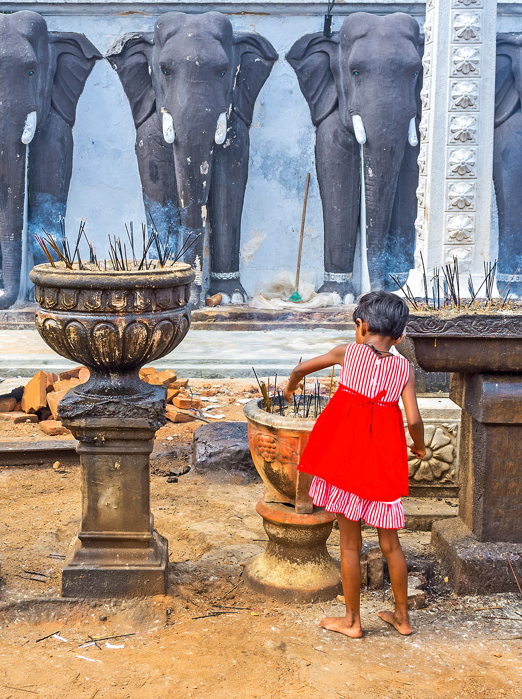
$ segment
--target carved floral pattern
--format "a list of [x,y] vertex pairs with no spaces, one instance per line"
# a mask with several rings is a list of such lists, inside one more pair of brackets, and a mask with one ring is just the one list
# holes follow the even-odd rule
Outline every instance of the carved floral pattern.
[[455,474],[456,440],[458,429],[458,424],[449,424],[431,425],[427,424],[424,429],[426,449],[426,455],[422,460],[417,458],[411,453],[408,458],[409,474],[414,481],[426,481],[430,483],[437,482],[442,484],[453,483]]
[[456,48],[453,58],[453,63],[455,72],[460,73],[466,76],[470,74],[474,75],[478,75],[478,68],[480,61],[479,48],[468,46]]
[[460,273],[466,273],[470,271],[473,259],[472,251],[471,247],[460,246],[457,248],[447,248],[445,262],[447,264],[453,264],[454,258],[457,258]]
[[453,108],[468,109],[466,108],[476,107],[478,96],[478,87],[476,83],[472,82],[454,82],[451,89],[451,96]]
[[462,214],[458,214],[449,217],[447,223],[447,230],[449,242],[458,243],[467,242],[471,242],[474,229],[474,222],[471,216]]
[[433,28],[432,18],[430,14],[426,19],[424,26],[424,30],[425,42],[426,45],[432,42]]
[[451,151],[449,159],[449,170],[452,175],[467,176],[474,176],[474,168],[476,163],[474,151],[466,149],[457,149],[452,151]]
[[450,129],[452,140],[464,143],[468,141],[473,142],[475,141],[477,126],[475,117],[470,115],[460,115],[451,119]]
[[473,184],[469,182],[459,182],[451,184],[448,194],[451,206],[460,209],[468,209],[472,207],[474,203],[475,193],[475,188]]
[[454,31],[457,38],[468,41],[478,38],[480,31],[480,18],[478,15],[471,13],[465,13],[456,15],[454,23]]
[[472,6],[477,7],[481,7],[482,5],[482,0],[454,0],[454,6],[457,7],[461,6],[468,7]]
[[447,318],[435,315],[418,316],[412,313],[409,318],[406,331],[410,337],[415,335],[436,337],[442,335],[450,337],[464,337],[462,336],[481,338],[487,335],[488,339],[497,337],[522,339],[522,315],[515,316],[491,315],[487,316],[467,315],[458,316],[454,318]]

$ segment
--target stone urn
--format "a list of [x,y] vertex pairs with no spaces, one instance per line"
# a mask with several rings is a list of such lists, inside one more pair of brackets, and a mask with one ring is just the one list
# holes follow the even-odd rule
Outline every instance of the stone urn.
[[263,519],[263,524],[269,540],[266,551],[245,566],[245,580],[252,589],[284,601],[309,602],[332,599],[342,591],[338,564],[330,557],[326,547],[326,542],[331,532],[335,515],[314,506],[308,493],[312,476],[296,471],[299,461],[315,423],[314,418],[301,418],[265,412],[263,399],[250,401],[243,410],[248,422],[249,443],[254,463],[266,487],[264,495],[255,508]]
[[462,420],[460,434],[460,476],[459,517],[435,523],[432,530],[432,542],[441,559],[448,568],[451,583],[458,593],[469,594],[516,591],[516,582],[507,557],[522,580],[522,462],[520,458],[522,439],[522,315],[509,312],[468,314],[451,312],[411,314],[406,330],[407,336],[413,344],[416,360],[424,371],[451,372],[450,398],[462,408]]
[[90,379],[85,384],[75,387],[60,401],[58,411],[63,423],[79,441],[82,489],[82,516],[80,532],[62,573],[62,595],[83,597],[114,597],[165,594],[168,582],[168,542],[154,529],[150,506],[150,484],[149,459],[156,430],[165,424],[165,388],[146,384],[139,379],[139,369],[146,363],[169,354],[183,339],[190,328],[189,295],[194,274],[189,265],[179,263],[171,267],[127,272],[70,270],[45,264],[34,267],[29,276],[35,287],[35,298],[40,307],[36,313],[36,326],[44,341],[59,354],[90,368]]

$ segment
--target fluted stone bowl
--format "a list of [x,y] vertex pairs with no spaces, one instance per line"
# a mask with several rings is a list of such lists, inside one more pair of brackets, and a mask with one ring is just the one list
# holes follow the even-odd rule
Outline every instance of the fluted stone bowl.
[[75,393],[93,397],[124,396],[150,396],[155,390],[139,379],[139,369],[146,363],[160,358],[171,352],[185,337],[190,327],[191,315],[189,306],[190,286],[195,276],[190,266],[184,263],[177,263],[171,267],[127,272],[88,270],[71,270],[44,264],[34,267],[29,276],[35,287],[35,298],[40,307],[36,313],[36,326],[44,341],[60,355],[90,368],[91,376],[87,383],[75,389]]

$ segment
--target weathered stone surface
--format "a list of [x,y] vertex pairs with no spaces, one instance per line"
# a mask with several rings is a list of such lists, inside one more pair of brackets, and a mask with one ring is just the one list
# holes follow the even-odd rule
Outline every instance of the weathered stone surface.
[[67,393],[69,389],[66,389],[62,391],[55,391],[47,394],[47,402],[48,406],[51,411],[54,420],[58,420],[58,405],[60,401],[64,398]]
[[407,603],[408,609],[421,609],[426,607],[426,593],[421,589],[415,587],[411,587],[408,583],[407,599]]
[[373,548],[365,554],[367,562],[367,569],[368,589],[373,590],[382,589],[384,583],[383,570],[383,556],[379,547]]
[[179,476],[187,473],[190,469],[190,465],[192,449],[191,445],[183,444],[174,444],[167,446],[163,445],[161,442],[155,441],[154,448],[150,458],[151,473],[155,475],[168,476],[168,475]]
[[21,402],[23,411],[27,413],[35,413],[41,408],[46,406],[47,402],[47,374],[42,371],[38,371],[34,376],[27,384],[24,390]]
[[9,422],[15,424],[17,424],[25,422],[36,423],[38,422],[38,418],[36,414],[28,414],[24,412],[16,411],[11,411],[13,412],[0,413],[0,422]]
[[194,434],[192,465],[195,470],[205,473],[217,471],[242,471],[255,479],[259,478],[252,459],[248,439],[248,428],[247,423],[239,422],[225,422],[213,425],[205,425],[197,429]]
[[52,420],[43,420],[39,424],[40,429],[46,434],[50,436],[56,436],[70,433],[69,430],[64,427],[60,421]]
[[0,398],[0,412],[12,412],[15,408],[17,402],[16,398],[12,397],[7,397],[3,398]]
[[458,514],[458,498],[447,499],[437,498],[414,498],[406,497],[402,499],[405,513],[405,528],[419,531],[431,531],[434,522],[444,519],[455,518]]

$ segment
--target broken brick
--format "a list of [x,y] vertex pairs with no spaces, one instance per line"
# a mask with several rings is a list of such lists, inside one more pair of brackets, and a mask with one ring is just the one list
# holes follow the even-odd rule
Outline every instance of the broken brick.
[[45,407],[47,400],[47,373],[39,370],[27,384],[25,387],[21,402],[22,410],[27,413],[36,413],[40,408]]
[[9,422],[13,424],[18,424],[27,422],[34,423],[38,423],[38,418],[36,414],[28,414],[24,412],[14,411],[12,412],[0,413],[0,422]]
[[175,423],[181,423],[195,421],[196,417],[189,414],[178,412],[172,405],[166,405],[166,418]]
[[201,402],[198,398],[186,397],[181,395],[177,395],[179,396],[174,397],[172,401],[174,406],[180,408],[185,409],[198,408],[201,406]]
[[54,390],[58,392],[67,391],[71,388],[75,386],[80,385],[80,380],[76,378],[72,378],[65,380],[58,380],[54,385]]
[[55,373],[51,372],[47,374],[47,389],[46,387],[47,392],[53,391],[54,389],[54,383],[58,381],[58,377]]
[[61,380],[78,379],[80,371],[85,367],[81,366],[77,366],[77,367],[70,369],[60,373],[58,378]]
[[54,420],[58,420],[58,405],[62,398],[67,394],[68,390],[62,390],[64,391],[52,392],[47,395],[47,400],[48,406],[51,411]]
[[39,423],[39,427],[41,428],[44,433],[50,436],[56,436],[65,434],[70,433],[68,429],[64,427],[60,421],[52,420],[46,420]]
[[167,403],[172,403],[172,401],[179,393],[179,389],[175,388],[173,388],[169,386],[167,389],[167,394],[166,399]]
[[4,397],[0,399],[0,412],[10,412],[14,411],[17,402],[16,398],[12,397]]

